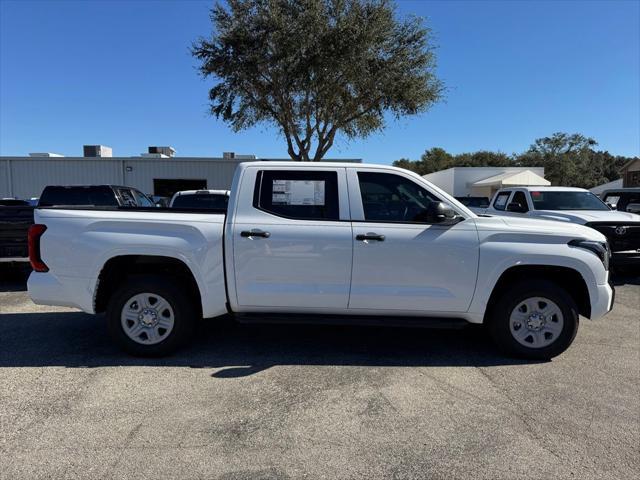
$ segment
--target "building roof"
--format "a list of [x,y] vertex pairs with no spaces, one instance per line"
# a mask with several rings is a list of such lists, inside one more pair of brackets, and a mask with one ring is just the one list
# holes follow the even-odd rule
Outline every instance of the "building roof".
[[592,193],[597,194],[603,193],[606,189],[617,189],[622,188],[623,184],[623,179],[622,178],[615,180],[596,186],[589,189]]
[[552,184],[549,181],[538,175],[530,170],[525,170],[518,172],[507,172],[496,175],[475,182],[471,185],[475,187],[486,186],[497,186],[501,187],[508,186],[548,186]]
[[634,162],[639,161],[640,161],[640,158],[639,158],[635,157],[637,158],[633,158],[626,162],[618,171],[619,172],[623,172],[627,170]]

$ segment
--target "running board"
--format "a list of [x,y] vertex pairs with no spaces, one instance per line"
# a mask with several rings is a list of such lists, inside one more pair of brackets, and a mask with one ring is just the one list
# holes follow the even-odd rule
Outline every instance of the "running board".
[[410,328],[453,329],[460,329],[470,324],[467,320],[456,318],[430,317],[404,317],[382,316],[344,315],[300,314],[254,313],[237,313],[232,316],[238,323],[258,324],[285,324],[347,326],[403,327]]

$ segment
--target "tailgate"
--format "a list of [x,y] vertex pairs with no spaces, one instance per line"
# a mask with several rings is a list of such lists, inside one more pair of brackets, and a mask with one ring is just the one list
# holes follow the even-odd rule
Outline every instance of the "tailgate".
[[27,239],[28,228],[34,223],[34,208],[27,206],[2,206],[0,209],[0,260],[11,258],[23,258],[28,256]]

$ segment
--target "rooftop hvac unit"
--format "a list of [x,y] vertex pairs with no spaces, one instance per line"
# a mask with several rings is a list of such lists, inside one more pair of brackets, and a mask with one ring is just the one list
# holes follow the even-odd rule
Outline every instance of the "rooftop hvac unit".
[[83,151],[84,157],[112,157],[112,148],[107,146],[99,145],[83,145]]
[[176,151],[173,147],[169,146],[149,146],[148,149],[148,153],[151,154],[160,154],[168,157],[172,157],[174,156]]

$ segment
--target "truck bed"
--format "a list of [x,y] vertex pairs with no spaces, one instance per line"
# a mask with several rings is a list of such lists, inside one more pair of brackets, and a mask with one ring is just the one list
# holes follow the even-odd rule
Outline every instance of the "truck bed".
[[103,267],[109,259],[142,255],[174,258],[186,264],[193,273],[200,288],[203,301],[203,315],[214,316],[225,312],[226,292],[224,284],[223,237],[225,213],[173,209],[134,207],[48,207],[35,209],[35,222],[45,224],[47,228],[43,235],[41,258],[51,270],[47,282],[37,282],[45,274],[33,273],[30,279],[30,288],[38,290],[35,296],[45,303],[61,304],[59,299],[66,299],[64,305],[74,306],[89,312],[94,312],[94,297]]

